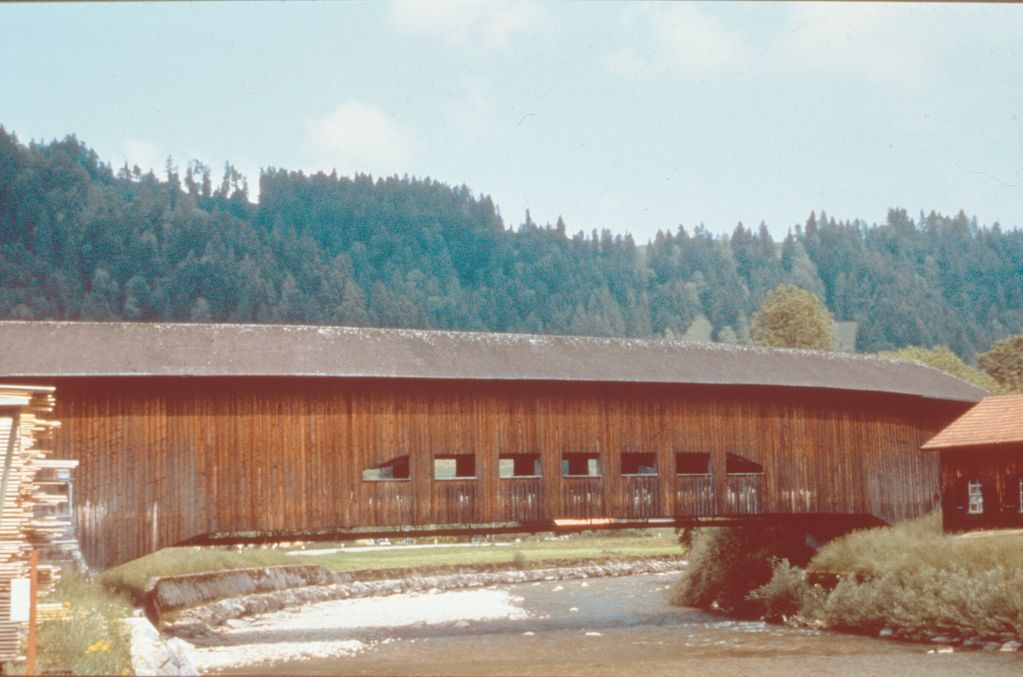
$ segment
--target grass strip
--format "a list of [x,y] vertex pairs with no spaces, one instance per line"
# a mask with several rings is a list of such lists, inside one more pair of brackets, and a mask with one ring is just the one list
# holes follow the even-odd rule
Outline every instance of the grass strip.
[[[613,559],[668,557],[678,556],[683,552],[677,541],[671,536],[603,537],[586,536],[567,539],[525,541],[503,545],[484,545],[473,547],[452,545],[423,548],[394,546],[381,550],[359,550],[346,547],[334,553],[314,556],[287,554],[299,549],[208,547],[168,548],[108,570],[98,577],[99,584],[114,593],[122,594],[139,603],[150,579],[156,577],[257,567],[307,563],[316,564],[335,572],[359,572],[360,578],[375,579],[416,575],[438,575],[463,571],[489,571],[513,568],[535,568],[549,566],[570,566]],[[335,546],[318,544],[315,550],[328,550]]]

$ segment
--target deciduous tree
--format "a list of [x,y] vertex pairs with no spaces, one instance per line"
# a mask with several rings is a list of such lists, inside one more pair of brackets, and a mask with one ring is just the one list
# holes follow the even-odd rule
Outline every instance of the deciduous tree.
[[1023,333],[994,343],[990,350],[978,356],[978,362],[982,368],[1007,390],[1016,391],[1023,391]]
[[759,311],[753,316],[749,331],[750,339],[758,345],[769,347],[780,347],[830,350],[834,342],[834,321],[831,315],[815,295],[789,284],[783,284],[769,292]]

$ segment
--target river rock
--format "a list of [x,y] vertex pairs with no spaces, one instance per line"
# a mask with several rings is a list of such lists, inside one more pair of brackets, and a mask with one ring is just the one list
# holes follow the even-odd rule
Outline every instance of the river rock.
[[[578,579],[605,576],[618,576],[646,573],[679,572],[678,560],[634,560],[630,561],[611,561],[574,567],[522,570],[511,570],[503,572],[474,572],[466,569],[453,574],[409,578],[361,581],[347,572],[334,574],[330,582],[324,585],[312,585],[224,599],[183,610],[175,621],[164,626],[169,633],[196,638],[207,633],[209,628],[224,624],[230,619],[332,600],[417,592],[437,593],[441,591],[528,582],[538,585],[542,581]],[[553,591],[564,591],[564,586],[558,584]]]

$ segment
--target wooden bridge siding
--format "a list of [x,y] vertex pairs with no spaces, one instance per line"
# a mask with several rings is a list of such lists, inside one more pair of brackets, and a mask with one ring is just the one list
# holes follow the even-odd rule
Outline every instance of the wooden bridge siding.
[[[649,489],[650,482],[620,477],[619,454],[630,451],[656,454],[659,473],[656,514],[708,514],[705,486],[712,486],[713,513],[871,512],[887,520],[917,514],[931,506],[937,478],[936,455],[916,453],[916,447],[968,406],[865,393],[861,396],[763,389],[509,383],[379,383],[307,379],[111,380],[58,382],[59,452],[82,460],[75,482],[83,547],[91,562],[108,565],[208,532],[388,526],[427,524],[466,514],[483,521],[509,518],[508,480],[496,477],[500,453],[541,453],[543,476],[538,482],[543,500],[536,517],[625,516],[635,509],[623,489],[631,484]],[[754,508],[729,502],[725,462],[729,450],[764,464],[763,489]],[[457,481],[471,496],[471,507],[432,478],[434,453],[475,453],[477,479]],[[561,455],[564,451],[601,453],[601,479],[561,479]],[[401,482],[363,482],[361,470],[403,454],[409,454],[412,480]],[[676,451],[710,452],[712,473],[709,479],[674,477]]]
[[[607,469],[604,486],[604,501],[616,514],[631,517],[666,517],[673,514],[673,488],[668,480],[662,483],[647,477],[622,477],[620,470],[622,453],[654,453],[659,477],[670,478],[675,474],[674,459],[667,440],[663,399],[652,393],[611,393],[606,396]],[[652,502],[645,497],[652,495]]]

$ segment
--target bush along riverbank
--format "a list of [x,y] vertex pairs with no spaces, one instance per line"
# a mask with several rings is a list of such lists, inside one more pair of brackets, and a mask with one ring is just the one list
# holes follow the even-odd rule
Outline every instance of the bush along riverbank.
[[793,625],[876,635],[882,637],[993,649],[1018,650],[1023,639],[1023,535],[1016,533],[959,536],[942,534],[940,514],[893,526],[857,531],[830,541],[809,558],[794,535],[748,530],[706,530],[694,536],[689,573],[675,590],[674,601],[679,604],[721,609],[730,613]]

